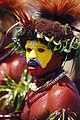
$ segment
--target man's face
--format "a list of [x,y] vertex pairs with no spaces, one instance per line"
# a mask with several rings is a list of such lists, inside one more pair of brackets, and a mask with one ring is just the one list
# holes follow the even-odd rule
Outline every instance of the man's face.
[[25,46],[26,52],[26,56],[28,67],[28,69],[31,75],[35,76],[36,74],[36,76],[39,75],[40,75],[41,71],[45,68],[46,68],[47,65],[51,59],[52,55],[52,51],[51,50],[47,48],[47,46],[39,42],[35,41],[27,41]]

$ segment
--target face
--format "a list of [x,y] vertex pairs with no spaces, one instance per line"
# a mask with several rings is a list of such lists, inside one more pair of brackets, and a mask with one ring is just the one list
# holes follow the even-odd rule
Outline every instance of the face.
[[32,75],[36,75],[36,76],[41,74],[39,73],[41,73],[43,69],[45,69],[47,65],[51,59],[52,55],[52,51],[51,50],[47,48],[47,46],[39,42],[35,41],[27,41],[25,46],[26,52],[26,56],[28,67],[29,73]]

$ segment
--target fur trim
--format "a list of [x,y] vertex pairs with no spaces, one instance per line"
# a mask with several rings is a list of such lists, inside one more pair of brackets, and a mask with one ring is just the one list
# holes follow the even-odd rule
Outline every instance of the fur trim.
[[35,3],[32,3],[33,6],[36,7],[39,12],[40,16],[40,17],[52,19],[57,20],[61,18],[61,19],[66,21],[66,19],[71,19],[73,20],[69,22],[75,21],[80,19],[80,0],[35,0]]

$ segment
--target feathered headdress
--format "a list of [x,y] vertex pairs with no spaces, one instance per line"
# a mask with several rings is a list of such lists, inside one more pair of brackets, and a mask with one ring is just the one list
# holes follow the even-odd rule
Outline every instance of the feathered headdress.
[[[77,73],[77,77],[79,80],[80,76],[80,0],[36,0],[34,1],[36,2],[32,3],[35,8],[37,9],[38,13],[37,17],[38,16],[40,18],[45,18],[49,20],[58,21],[63,25],[66,26],[67,23],[68,27],[65,29],[69,29],[69,27],[72,32],[74,36],[73,39],[71,39],[69,42],[67,38],[67,44],[69,44],[68,49],[65,44],[65,47],[63,47],[63,51],[64,51],[66,55],[69,55],[66,58],[68,59],[66,60],[74,58],[73,59],[75,60],[77,57],[76,67],[78,68],[76,68],[78,72]],[[75,41],[74,39],[75,37],[76,39]],[[47,25],[48,24],[44,25],[47,26]],[[52,28],[51,25],[50,27]]]
[[78,0],[35,0],[34,6],[36,7],[40,14],[40,17],[47,18],[47,19],[51,19],[55,20],[60,21],[60,22],[65,24],[66,23],[72,23],[73,21],[80,20],[80,1]]
[[30,10],[32,7],[33,11],[35,8],[37,12],[34,12],[34,17],[35,15],[36,19],[29,19],[26,14],[21,7],[18,7],[18,9],[16,9],[17,16],[20,18],[20,22],[22,26],[22,28],[17,35],[17,38],[22,46],[25,47],[25,45],[26,41],[31,39],[31,40],[35,39],[39,41],[43,42],[53,51],[57,51],[63,54],[64,58],[68,60],[73,59],[75,55],[75,59],[78,55],[79,56],[80,42],[79,38],[76,38],[76,37],[73,31],[77,31],[79,34],[80,30],[74,26],[74,23],[80,20],[80,0],[36,0],[29,3],[30,7]]
[[[18,10],[17,15],[20,19],[21,23],[23,24],[23,28],[25,28],[27,33],[28,36],[27,37],[27,39],[29,39],[28,37],[36,35],[37,32],[37,37],[43,37],[44,41],[46,40],[48,43],[53,42],[53,44],[58,45],[62,45],[59,43],[62,42],[66,44],[67,44],[70,49],[69,50],[71,49],[71,45],[73,45],[72,48],[75,47],[77,47],[77,42],[74,46],[73,44],[75,40],[75,36],[73,32],[73,30],[79,32],[80,30],[78,29],[74,26],[72,25],[77,21],[79,21],[80,17],[80,1],[78,0],[36,0],[29,3],[31,9],[31,6],[36,9],[37,13],[37,15],[34,11],[34,15],[38,16],[38,19],[35,20],[33,17],[34,20],[28,19],[27,15],[26,17],[26,11],[25,14],[21,7],[18,7],[17,12]],[[64,46],[64,49],[61,51],[70,52],[65,50],[67,50],[67,46]],[[33,25],[34,27],[33,31],[35,32],[34,35],[32,31],[30,32],[30,30],[32,27]],[[28,35],[28,34],[31,33],[32,32],[33,35]],[[42,36],[39,34],[42,34],[43,32],[43,35]],[[33,21],[37,21],[38,22],[33,22]],[[29,29],[29,33],[28,32]],[[52,36],[52,40],[51,38]],[[70,43],[70,47],[69,45]],[[54,48],[54,45],[53,46]],[[58,46],[60,48],[61,46],[60,47]]]
[[0,17],[2,17],[6,14],[13,15],[13,10],[17,4],[17,1],[13,0],[0,0]]
[[[27,10],[28,6],[28,3],[27,5],[28,1],[29,0],[25,1],[27,0],[0,0],[0,17],[5,16],[3,15],[8,14],[14,17],[15,17],[14,13],[15,15],[15,9],[19,6],[20,6],[25,9],[26,8]],[[25,8],[25,6],[26,6],[26,7]]]

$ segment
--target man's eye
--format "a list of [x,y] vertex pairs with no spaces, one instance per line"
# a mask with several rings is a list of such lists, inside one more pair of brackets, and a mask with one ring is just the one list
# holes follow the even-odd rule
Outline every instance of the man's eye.
[[42,48],[38,48],[39,53],[40,52],[44,52],[45,50]]
[[32,49],[30,48],[26,48],[27,53],[28,52],[31,52]]

